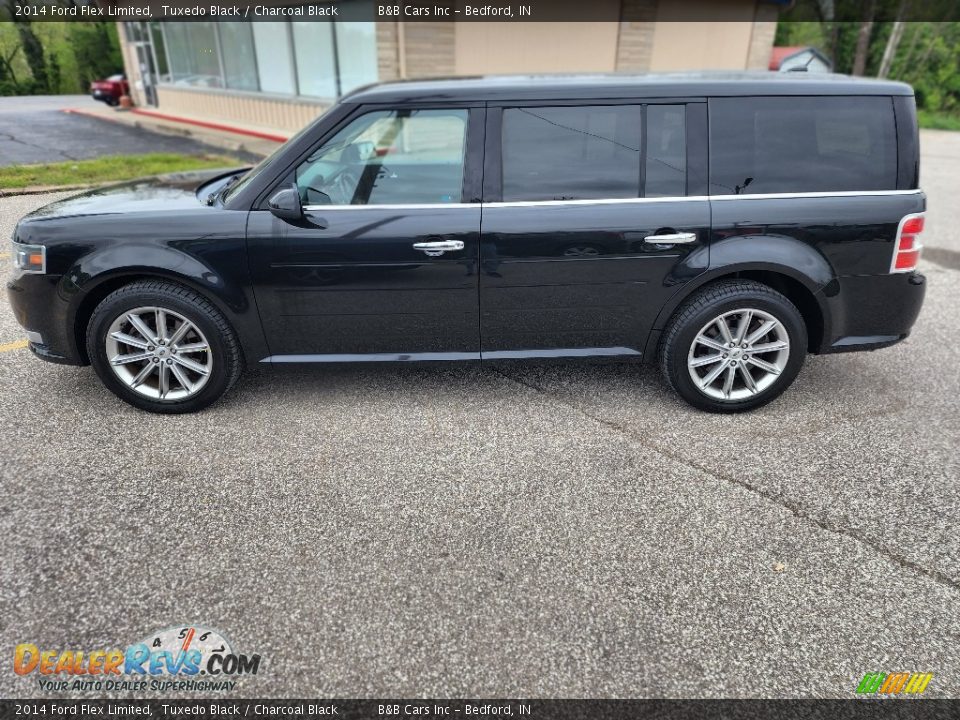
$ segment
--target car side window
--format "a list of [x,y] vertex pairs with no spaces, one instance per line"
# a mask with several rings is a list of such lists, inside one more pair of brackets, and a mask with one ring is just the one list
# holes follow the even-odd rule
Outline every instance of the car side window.
[[710,100],[710,192],[717,195],[737,194],[891,190],[897,187],[897,142],[894,110],[890,97],[756,97],[752,98],[718,98]]
[[464,109],[377,110],[356,118],[311,154],[296,170],[295,180],[304,205],[361,205],[457,203],[461,201],[464,165],[464,153],[468,111]]
[[646,129],[647,133],[645,155],[644,197],[678,197],[686,195],[686,183],[687,169],[685,105],[648,105],[646,115]]
[[[527,201],[686,196],[687,176],[685,105],[648,105],[506,108],[502,114],[502,184],[504,201]],[[641,151],[645,154],[641,174]]]
[[620,198],[637,198],[640,194],[641,105],[611,105],[606,106],[522,107],[504,109],[502,121],[502,193],[504,201],[529,201]]

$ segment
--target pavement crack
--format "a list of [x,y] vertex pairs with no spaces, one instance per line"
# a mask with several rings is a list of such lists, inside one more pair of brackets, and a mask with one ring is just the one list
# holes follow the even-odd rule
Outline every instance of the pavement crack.
[[28,142],[17,137],[10,133],[4,132],[0,132],[0,140],[16,143],[24,146],[38,149],[48,151],[52,150],[68,160],[76,160],[78,159],[61,150],[44,145]]
[[885,547],[849,529],[815,516],[799,505],[774,494],[744,479],[724,474],[650,442],[644,437],[626,426],[599,416],[527,380],[515,377],[497,368],[492,370],[506,379],[563,405],[665,457],[689,468],[742,488],[784,509],[800,520],[811,524],[827,532],[841,536],[869,548],[901,568],[912,571],[954,591],[960,591],[960,582],[940,571],[922,565],[890,551]]

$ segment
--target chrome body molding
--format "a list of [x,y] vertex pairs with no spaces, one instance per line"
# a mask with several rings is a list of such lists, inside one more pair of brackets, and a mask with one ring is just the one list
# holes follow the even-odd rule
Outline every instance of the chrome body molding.
[[876,196],[915,195],[924,193],[922,189],[855,191],[841,191],[786,193],[711,195],[663,197],[583,199],[569,200],[516,201],[503,201],[484,203],[446,203],[355,205],[305,205],[304,211],[314,213],[330,211],[357,210],[394,210],[437,209],[489,207],[533,207],[629,204],[718,201],[778,199],[871,197]]
[[590,348],[567,348],[493,351],[481,352],[431,352],[409,353],[370,353],[302,354],[274,355],[261,359],[259,363],[343,363],[366,362],[408,362],[519,359],[581,357],[638,356],[642,353],[637,349],[625,347],[594,347]]

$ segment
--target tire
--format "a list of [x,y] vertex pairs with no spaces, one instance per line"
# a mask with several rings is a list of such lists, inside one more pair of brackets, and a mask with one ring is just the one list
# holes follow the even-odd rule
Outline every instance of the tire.
[[[105,298],[94,311],[87,328],[87,350],[91,363],[104,385],[121,399],[137,408],[158,413],[188,413],[204,409],[216,401],[232,387],[243,370],[243,357],[236,335],[224,316],[210,301],[188,288],[167,281],[144,280],[122,287]],[[161,343],[156,330],[161,321],[165,327],[165,339]],[[110,362],[118,358],[127,358],[126,362]]]
[[[671,387],[692,406],[705,411],[729,413],[747,411],[769,403],[790,386],[802,367],[807,351],[807,330],[801,314],[784,295],[761,283],[745,280],[726,280],[703,287],[679,308],[669,322],[661,339],[659,350],[660,367]],[[726,337],[720,323],[721,317],[731,337]]]

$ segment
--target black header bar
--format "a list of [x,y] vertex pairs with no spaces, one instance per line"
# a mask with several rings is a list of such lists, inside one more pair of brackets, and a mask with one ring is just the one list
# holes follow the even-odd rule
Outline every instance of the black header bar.
[[[756,4],[710,3],[687,4],[681,0],[480,0],[473,2],[458,0],[302,0],[130,0],[0,0],[0,19],[24,22],[65,21],[268,21],[290,20],[322,22],[367,22],[371,21],[408,22],[587,22],[676,22],[695,21],[724,22],[781,19],[789,21],[819,19],[816,0],[757,0]],[[929,0],[906,4],[902,21],[944,21],[960,19],[960,2],[956,0]],[[860,22],[863,16],[863,0],[834,0],[833,19],[838,22]]]
[[506,718],[513,720],[710,720],[714,718],[729,720],[790,720],[794,718],[810,720],[935,720],[959,717],[960,701],[880,698],[849,700],[547,700],[485,699],[468,700],[330,699],[245,700],[214,698],[193,700],[0,700],[0,718],[202,718],[206,720],[225,718],[333,718],[345,720],[499,720]]

